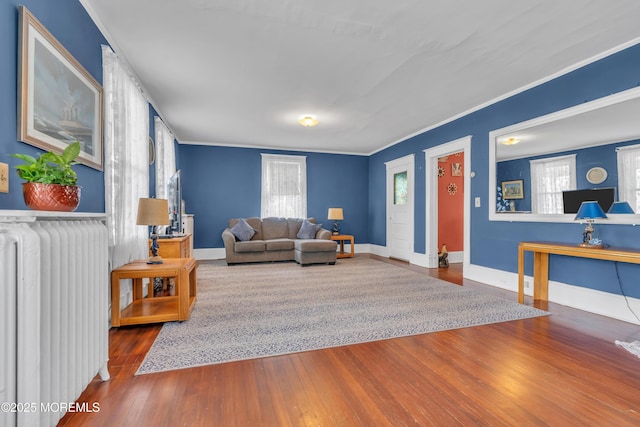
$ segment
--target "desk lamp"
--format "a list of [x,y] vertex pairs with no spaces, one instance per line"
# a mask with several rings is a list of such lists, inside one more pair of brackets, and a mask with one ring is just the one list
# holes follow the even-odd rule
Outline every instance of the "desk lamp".
[[340,232],[338,221],[344,219],[343,214],[343,209],[341,208],[329,208],[328,213],[328,219],[330,220],[334,220],[333,231],[332,235],[339,235],[339,230]]
[[157,241],[158,236],[157,231],[157,226],[164,225],[169,225],[169,216],[168,199],[140,198],[139,201],[137,217],[137,225],[146,225],[152,227],[150,235],[152,243],[150,248],[152,255],[147,262],[147,264],[160,264],[164,262],[158,254],[158,249],[159,247]]
[[596,219],[606,219],[607,217],[605,213],[598,203],[597,201],[583,201],[574,220],[586,220],[587,225],[583,233],[583,242],[578,246],[592,248],[603,248],[602,240],[593,237],[594,229],[593,224]]
[[617,201],[619,202],[614,202],[609,209],[607,213],[610,214],[634,214],[634,212],[628,202],[624,201]]

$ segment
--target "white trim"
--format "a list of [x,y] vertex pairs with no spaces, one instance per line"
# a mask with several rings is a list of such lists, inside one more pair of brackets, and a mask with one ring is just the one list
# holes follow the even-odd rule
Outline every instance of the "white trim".
[[[624,296],[549,280],[549,301],[555,303],[592,313],[601,315],[627,322],[640,325],[640,321],[630,312]],[[465,278],[496,287],[512,291],[517,293],[518,274],[476,265],[471,265]],[[630,306],[636,314],[640,315],[640,299],[627,297]],[[529,276],[525,276],[525,295],[531,296],[533,279]]]
[[[569,223],[574,222],[575,215],[569,214],[544,214],[522,213],[496,212],[496,147],[495,142],[501,137],[521,130],[574,116],[583,113],[640,97],[640,86],[630,89],[575,106],[499,129],[490,131],[488,141],[489,147],[489,198],[487,205],[490,221],[527,222],[538,222]],[[640,215],[622,215],[610,218],[606,223],[611,224],[640,224]]]
[[437,167],[438,158],[447,155],[462,151],[464,152],[464,212],[463,243],[464,247],[463,258],[463,277],[470,264],[471,242],[470,231],[471,187],[471,147],[472,135],[463,137],[431,148],[423,150],[425,154],[425,227],[425,250],[427,258],[427,268],[434,268],[438,267],[438,243],[437,239],[438,229],[438,210]]
[[268,146],[253,144],[229,144],[209,142],[199,141],[177,141],[181,145],[185,145],[208,146],[228,148],[249,148],[261,150],[268,150],[290,152],[315,153],[349,155],[368,157],[368,154],[360,152],[328,150],[309,148],[289,147]]
[[408,236],[410,240],[409,255],[410,259],[414,252],[415,240],[415,154],[409,154],[409,155],[386,162],[385,182],[386,192],[386,245],[388,249],[390,240],[391,216],[389,215],[390,207],[393,202],[393,183],[389,173],[390,170],[396,168],[407,168],[408,196],[409,227]]
[[631,145],[620,147],[616,147],[615,151],[618,152],[622,151],[635,150],[640,149],[640,144],[633,144],[635,145]]
[[451,263],[464,263],[464,261],[465,251],[455,251],[453,252],[448,252],[448,262]]
[[202,248],[198,249],[193,249],[193,257],[197,260],[209,260],[226,259],[226,253],[224,248]]

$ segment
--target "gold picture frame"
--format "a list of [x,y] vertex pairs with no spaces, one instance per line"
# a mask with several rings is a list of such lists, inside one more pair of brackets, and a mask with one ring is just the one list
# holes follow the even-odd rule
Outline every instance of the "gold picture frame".
[[77,140],[81,146],[81,152],[77,161],[95,169],[103,170],[103,143],[102,139],[103,107],[103,88],[86,70],[24,6],[19,6],[18,85],[18,140],[45,150],[61,153],[71,143]]
[[502,181],[501,186],[502,184],[502,197],[504,200],[517,199],[524,199],[523,184],[523,180],[513,180],[511,181]]

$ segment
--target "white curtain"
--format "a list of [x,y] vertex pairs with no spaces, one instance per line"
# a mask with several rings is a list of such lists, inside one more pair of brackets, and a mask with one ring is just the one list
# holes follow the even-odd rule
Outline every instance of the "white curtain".
[[167,198],[167,183],[169,179],[176,171],[174,143],[174,136],[169,130],[160,118],[156,116],[154,120],[155,128],[156,162],[156,168],[155,172],[156,180],[155,184],[156,192],[156,198]]
[[261,217],[268,217],[306,218],[307,212],[306,156],[297,156],[262,154],[262,181],[261,204]]
[[617,148],[618,186],[618,201],[627,201],[635,213],[640,213],[640,145],[635,145]]
[[146,226],[136,225],[138,201],[140,197],[148,197],[149,191],[148,164],[149,113],[148,104],[135,79],[125,66],[119,60],[109,46],[103,46],[103,79],[105,107],[104,116],[105,180],[106,209],[108,214],[108,224],[110,243],[110,258],[111,268],[116,268],[135,259],[144,259],[148,257],[148,230]]
[[573,155],[561,156],[530,161],[531,188],[532,198],[532,210],[534,213],[557,214],[563,214],[563,190],[576,190],[576,177],[575,154]]

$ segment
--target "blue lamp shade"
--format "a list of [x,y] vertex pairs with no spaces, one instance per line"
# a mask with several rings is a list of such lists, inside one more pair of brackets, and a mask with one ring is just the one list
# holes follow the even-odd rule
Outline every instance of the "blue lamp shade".
[[613,203],[607,213],[612,214],[633,214],[635,213],[627,201],[619,201]]
[[582,202],[580,207],[574,220],[585,220],[594,219],[607,218],[606,214],[600,206],[597,201],[586,201]]

